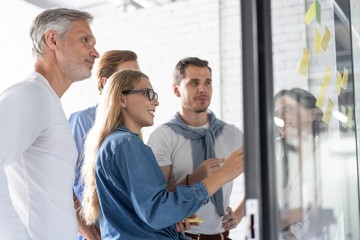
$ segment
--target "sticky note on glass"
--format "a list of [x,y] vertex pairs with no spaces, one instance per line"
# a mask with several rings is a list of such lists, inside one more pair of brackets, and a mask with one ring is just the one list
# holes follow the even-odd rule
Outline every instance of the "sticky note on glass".
[[318,0],[314,0],[316,1],[314,2],[316,7],[315,6],[316,12],[316,20],[320,26],[321,24],[321,6]]
[[313,4],[312,3],[310,7],[304,16],[304,20],[307,25],[309,25],[315,17],[319,25],[321,25],[321,6],[318,0],[315,0]]
[[326,93],[326,88],[322,85],[324,84],[320,84],[320,90],[319,94],[317,98],[316,105],[317,107],[322,108],[324,104],[325,95]]
[[345,123],[346,127],[351,128],[352,128],[353,120],[352,122],[353,113],[353,109],[352,107],[348,107],[347,122]]
[[315,28],[314,31],[314,37],[313,46],[313,50],[316,55],[319,53],[320,47],[321,35],[319,31]]
[[342,84],[341,84],[343,89],[345,90],[347,88],[348,80],[348,71],[344,66],[344,71],[342,79]]
[[320,48],[323,52],[327,52],[326,51],[328,47],[329,42],[331,35],[330,31],[328,27],[325,27],[325,30],[321,38],[320,43]]
[[302,54],[301,58],[297,67],[297,72],[298,72],[305,77],[307,75],[309,67],[310,61],[310,52],[305,48],[303,48]]
[[336,93],[339,97],[341,91],[342,83],[342,77],[341,73],[337,71],[336,78]]
[[324,76],[323,83],[324,88],[328,88],[330,84],[331,76],[331,72],[332,70],[330,66],[328,65],[327,64]]
[[329,98],[328,100],[328,104],[322,120],[327,123],[329,123],[332,115],[333,111],[334,104],[332,100]]

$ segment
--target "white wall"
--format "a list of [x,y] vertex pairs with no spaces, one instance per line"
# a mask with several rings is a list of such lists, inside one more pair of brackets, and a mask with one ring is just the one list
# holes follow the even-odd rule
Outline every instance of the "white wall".
[[[149,75],[154,87],[160,96],[160,105],[156,113],[155,126],[169,119],[178,107],[178,99],[173,95],[171,89],[173,68],[179,59],[189,56],[196,56],[208,60],[213,70],[214,92],[211,108],[219,117],[240,127],[242,126],[242,100],[240,50],[240,5],[238,0],[218,1],[194,0],[179,2],[143,10],[127,12],[115,9],[110,10],[89,9],[95,16],[92,28],[97,40],[97,48],[100,54],[111,49],[129,49],[137,52],[142,70]],[[32,19],[42,10],[23,1],[16,0],[9,4],[1,1],[0,6],[4,13],[0,17],[1,37],[0,51],[4,54],[0,64],[3,74],[0,84],[0,92],[16,81],[32,67],[31,47],[28,32]],[[90,80],[86,80],[72,85],[62,98],[63,105],[67,116],[71,113],[96,103],[98,96],[94,71],[93,76]],[[145,138],[151,128],[144,131]]]

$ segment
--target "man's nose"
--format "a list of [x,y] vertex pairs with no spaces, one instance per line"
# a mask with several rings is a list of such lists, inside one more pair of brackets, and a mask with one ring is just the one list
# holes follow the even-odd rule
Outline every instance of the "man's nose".
[[99,58],[100,56],[100,55],[94,46],[90,54],[92,55],[90,56],[93,56],[95,58]]
[[202,93],[207,92],[207,88],[205,84],[199,84],[199,92]]

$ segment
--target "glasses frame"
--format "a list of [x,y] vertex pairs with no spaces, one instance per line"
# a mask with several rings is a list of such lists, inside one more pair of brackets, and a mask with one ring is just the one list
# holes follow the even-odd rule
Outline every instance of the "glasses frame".
[[153,89],[145,88],[144,89],[136,90],[123,91],[122,94],[127,95],[132,94],[136,94],[141,93],[146,96],[147,96],[147,97],[149,101],[153,101],[154,99],[158,100],[158,95]]

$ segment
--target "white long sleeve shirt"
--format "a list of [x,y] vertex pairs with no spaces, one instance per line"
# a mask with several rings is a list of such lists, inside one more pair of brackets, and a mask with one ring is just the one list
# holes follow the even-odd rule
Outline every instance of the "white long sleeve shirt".
[[16,84],[0,94],[0,238],[4,240],[23,240],[27,239],[42,240],[56,239],[67,240],[76,239],[77,226],[72,195],[72,187],[74,180],[74,170],[77,154],[75,144],[59,98],[52,89],[46,79],[36,72],[32,72],[24,81]]

